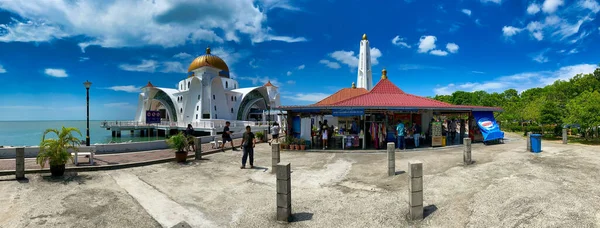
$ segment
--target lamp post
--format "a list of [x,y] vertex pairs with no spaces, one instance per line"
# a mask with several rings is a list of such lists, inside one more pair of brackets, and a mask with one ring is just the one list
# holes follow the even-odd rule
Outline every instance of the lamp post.
[[271,108],[271,101],[269,101],[268,114],[268,127],[267,125],[268,130],[268,134],[271,134],[271,128],[270,130],[271,122],[271,116],[270,112]]
[[87,105],[86,103],[87,111],[87,118],[86,125],[87,123],[86,130],[86,146],[90,146],[89,127],[89,88],[90,88],[92,83],[87,80],[83,83],[86,89],[86,99]]

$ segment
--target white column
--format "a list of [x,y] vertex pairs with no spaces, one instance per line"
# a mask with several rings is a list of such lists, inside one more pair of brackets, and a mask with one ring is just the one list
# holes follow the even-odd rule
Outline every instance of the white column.
[[372,74],[370,54],[370,48],[368,39],[363,39],[360,43],[359,59],[358,68],[357,84],[357,88],[364,88],[368,90],[371,90],[373,86],[372,79]]

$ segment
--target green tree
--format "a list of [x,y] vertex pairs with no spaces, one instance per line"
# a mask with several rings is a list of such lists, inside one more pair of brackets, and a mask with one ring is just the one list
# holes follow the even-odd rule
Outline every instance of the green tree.
[[561,111],[557,103],[550,101],[544,103],[541,107],[540,114],[541,112],[540,119],[540,123],[545,124],[553,124],[562,125],[562,118]]
[[585,91],[575,98],[569,101],[567,105],[568,114],[567,121],[570,123],[575,123],[579,124],[584,128],[600,125],[600,115],[598,115],[600,112],[600,93],[597,91],[589,92],[591,91]]

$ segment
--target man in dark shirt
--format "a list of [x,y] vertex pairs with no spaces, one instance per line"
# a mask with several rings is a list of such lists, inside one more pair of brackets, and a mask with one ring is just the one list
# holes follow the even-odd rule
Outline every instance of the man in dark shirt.
[[236,151],[236,148],[235,148],[233,143],[229,126],[230,126],[230,122],[228,120],[226,123],[226,126],[224,127],[222,137],[223,143],[221,147],[221,148],[224,153],[224,145],[228,142],[232,143],[231,144],[232,150]]
[[244,169],[245,167],[246,162],[249,156],[250,161],[249,159],[250,168],[254,168],[253,164],[254,158],[254,150],[253,150],[255,146],[255,135],[251,132],[251,128],[250,126],[246,126],[246,132],[244,132],[240,146],[243,150],[242,164],[241,169]]

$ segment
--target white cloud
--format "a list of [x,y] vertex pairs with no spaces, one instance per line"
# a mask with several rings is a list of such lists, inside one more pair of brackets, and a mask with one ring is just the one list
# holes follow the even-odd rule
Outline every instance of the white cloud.
[[430,54],[438,56],[444,56],[448,55],[448,52],[442,50],[438,50],[436,49],[431,51],[430,50]]
[[472,12],[471,10],[467,9],[462,9],[461,12],[469,16],[471,16]]
[[490,81],[482,82],[468,82],[460,84],[450,84],[446,86],[434,88],[434,93],[441,95],[448,95],[458,90],[469,91],[474,91],[483,90],[489,92],[500,92],[510,88],[513,88],[519,91],[523,91],[530,88],[537,87],[542,87],[553,83],[557,80],[567,80],[580,73],[584,74],[593,73],[597,66],[593,64],[579,64],[575,65],[562,67],[554,71],[525,72],[507,76],[498,77]]
[[459,50],[459,46],[457,44],[453,43],[449,43],[446,45],[446,49],[451,53],[455,53]]
[[336,62],[331,61],[326,59],[323,59],[318,62],[322,64],[323,64],[330,68],[334,69],[338,69],[341,68],[340,64]]
[[575,54],[579,52],[577,49],[573,49],[571,50],[566,54]]
[[[295,9],[285,1],[264,1],[257,3],[253,0],[222,0],[188,1],[165,0],[159,1],[106,1],[82,0],[75,2],[68,0],[58,0],[54,1],[2,1],[2,9],[17,14],[24,20],[13,22],[7,25],[1,25],[6,34],[0,37],[0,42],[42,42],[69,37],[84,36],[87,40],[80,43],[82,50],[91,45],[96,45],[112,48],[154,45],[165,47],[175,47],[186,43],[211,42],[221,43],[228,41],[240,42],[242,35],[250,38],[251,42],[256,43],[268,41],[302,42],[307,40],[302,37],[294,37],[275,35],[272,29],[267,26],[267,11],[274,8]],[[213,31],[222,31],[224,35],[218,35]]]
[[533,56],[532,60],[539,63],[545,63],[549,61],[548,57],[546,55],[545,57],[545,52],[542,52],[538,54],[534,56]]
[[253,59],[250,60],[248,64],[250,64],[248,65],[255,69],[259,67],[257,63],[256,64],[257,60],[253,58]]
[[132,85],[128,85],[124,86],[113,86],[106,89],[109,89],[115,91],[120,91],[132,93],[137,93],[141,92],[141,87],[139,87]]
[[441,56],[446,56],[450,53],[455,53],[459,50],[459,46],[454,43],[447,43],[446,48],[448,51],[441,50],[437,49],[434,49],[437,47],[435,43],[438,39],[434,36],[428,35],[426,36],[422,36],[420,39],[419,44],[418,53],[428,53],[432,55]]
[[435,41],[436,43],[437,38],[434,36],[429,35],[427,36],[423,36],[420,38],[418,50],[419,53],[426,53],[436,48]]
[[182,59],[187,60],[192,58],[194,57],[190,54],[183,52],[181,52],[173,56],[173,58]]
[[432,66],[427,65],[411,64],[401,64],[399,68],[399,70],[439,70],[443,69],[442,67]]
[[580,0],[578,4],[582,7],[582,8],[591,10],[594,13],[598,13],[600,10],[600,5],[597,1],[593,0]]
[[472,73],[479,74],[485,74],[485,72],[479,71],[471,71]]
[[292,85],[296,83],[294,80],[288,80],[287,83],[288,84]]
[[[359,53],[356,53],[352,51],[346,51],[342,50],[340,51],[336,51],[327,55],[341,63],[345,64],[351,68],[357,68],[359,59],[358,56]],[[382,55],[381,51],[374,47],[370,49],[371,63],[373,66],[378,64],[378,60]],[[320,63],[325,64],[329,66],[331,68],[337,69],[334,64],[330,66],[331,65],[328,65],[331,61],[327,60],[321,60]],[[338,62],[333,62],[336,63]]]
[[278,87],[282,87],[283,83],[280,83],[277,79],[268,77],[264,76],[266,77],[255,76],[257,77],[239,77],[239,79],[244,80],[251,81],[253,85],[257,86],[261,86],[265,84],[270,81],[273,85]]
[[483,3],[487,3],[490,2],[492,3],[501,4],[502,0],[479,0]]
[[502,28],[503,34],[506,37],[510,37],[515,35],[523,30],[523,29],[518,28],[511,26],[505,26]]
[[46,68],[44,72],[45,74],[50,76],[55,77],[61,78],[68,77],[68,75],[64,69]]
[[79,57],[79,62],[83,62],[88,60],[91,58],[87,57]]
[[5,68],[4,70],[4,68],[1,64],[0,66],[0,73],[6,73],[7,72]]
[[287,71],[286,75],[287,73],[287,76],[291,76],[292,74],[292,72],[291,71]]
[[299,93],[292,96],[284,96],[284,98],[297,101],[317,102],[329,96],[331,94],[319,93]]
[[135,65],[131,64],[121,64],[120,63],[119,68],[126,71],[147,72],[151,73],[155,72],[157,67],[158,67],[158,62],[154,60],[142,60],[140,64]]
[[298,70],[302,70],[305,69],[305,65],[304,64],[297,67]]
[[406,39],[404,38],[402,38],[398,36],[396,36],[392,39],[391,43],[397,46],[400,46],[408,48],[411,48],[411,46],[407,44],[404,40]]
[[564,0],[545,0],[543,4],[542,5],[542,11],[546,13],[553,13],[557,11],[558,7],[564,5]]
[[537,14],[540,10],[540,9],[539,5],[535,3],[531,3],[527,8],[527,13],[531,15],[533,15]]

